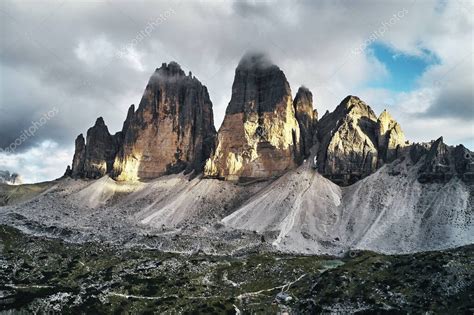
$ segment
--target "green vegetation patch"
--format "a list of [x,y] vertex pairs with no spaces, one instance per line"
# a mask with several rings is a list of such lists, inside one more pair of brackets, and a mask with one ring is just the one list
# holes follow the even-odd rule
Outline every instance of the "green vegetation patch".
[[237,309],[246,314],[256,313],[260,314],[275,313],[285,310],[291,313],[321,313],[329,311],[398,311],[448,313],[469,312],[472,307],[472,246],[450,251],[391,256],[362,252],[343,259],[328,257],[304,256],[265,253],[231,257],[175,254],[137,248],[125,248],[96,243],[72,244],[59,240],[26,235],[13,228],[0,225],[0,311],[23,311],[28,313],[40,311],[54,311],[65,314],[97,313],[188,314],[235,314]]

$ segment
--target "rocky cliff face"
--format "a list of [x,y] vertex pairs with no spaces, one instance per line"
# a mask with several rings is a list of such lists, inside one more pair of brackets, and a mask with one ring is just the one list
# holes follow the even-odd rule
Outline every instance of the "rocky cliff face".
[[187,172],[196,171],[196,173],[202,172],[204,164],[214,147],[216,131],[214,127],[212,106],[207,89],[190,72],[187,76],[176,62],[163,65],[151,76],[139,106],[136,112],[134,104],[130,107],[121,131],[111,136],[102,118],[98,119],[94,127],[87,131],[87,142],[81,134],[77,138],[72,167],[67,170],[65,175],[86,178],[98,178],[108,173],[120,180],[130,180],[154,178],[167,173]]
[[474,182],[474,161],[472,152],[461,145],[454,147],[444,144],[442,137],[430,143],[410,143],[406,140],[400,125],[385,109],[377,119],[371,108],[358,98],[354,96],[347,96],[332,113],[326,113],[317,124],[317,138],[318,146],[316,166],[319,172],[336,183],[342,185],[349,185],[373,173],[384,164],[393,162],[397,159],[409,158],[413,165],[418,165],[418,179],[421,183],[436,182],[444,183],[456,176],[469,183]]
[[444,144],[442,138],[430,143],[412,144],[406,141],[400,124],[385,110],[377,117],[372,109],[356,96],[348,96],[332,112],[328,112],[318,121],[318,113],[313,107],[312,93],[306,88],[300,87],[293,101],[285,74],[262,54],[248,54],[242,59],[236,69],[231,98],[227,108],[225,117],[216,139],[211,102],[206,88],[190,72],[187,76],[177,63],[164,64],[151,76],[138,108],[133,105],[129,108],[122,130],[114,135],[110,134],[102,118],[98,118],[95,125],[88,130],[86,139],[81,135],[77,136],[72,167],[67,169],[65,175],[77,178],[97,178],[109,173],[118,180],[132,180],[156,178],[164,174],[195,171],[195,175],[204,171],[204,176],[230,180],[244,180],[277,177],[294,168],[309,156],[314,162],[314,167],[323,175],[339,185],[349,185],[373,173],[385,164],[401,159],[409,158],[419,169],[419,182],[439,181],[445,182],[456,176],[467,182],[474,181],[473,154],[463,146],[451,147]]
[[194,171],[201,172],[205,161],[213,148],[215,133],[211,101],[206,87],[190,74],[186,75],[177,63],[171,62],[156,70],[150,79],[138,108],[135,112],[133,106],[129,111],[123,130],[123,144],[114,163],[114,175],[121,180],[154,178],[167,173],[176,173],[184,170],[188,172]]
[[[424,159],[419,170],[418,180],[423,183],[430,182],[439,182],[444,183],[450,180],[455,176],[457,176],[466,182],[470,183],[474,183],[474,157],[473,152],[461,145],[454,147],[446,145],[443,141],[443,137],[441,137],[432,143],[428,151],[422,152],[423,157]],[[414,161],[421,159],[414,154],[412,155]]]
[[379,150],[379,162],[391,162],[400,156],[400,152],[402,148],[406,145],[405,141],[405,137],[403,132],[399,123],[394,120],[387,110],[384,110],[377,120],[376,130],[378,150]]
[[317,115],[317,111],[313,107],[313,98],[312,94],[308,89],[304,87],[300,87],[297,93],[293,103],[294,105],[296,118],[298,122],[300,130],[300,151],[303,157],[306,158],[310,155],[310,150],[313,145],[313,136],[315,131],[314,128],[318,118]]
[[353,96],[348,96],[338,105],[334,112],[324,115],[318,123],[318,135],[319,147],[317,155],[317,164],[316,166],[320,173],[340,184],[348,184],[354,181],[374,172],[377,167],[377,159],[378,155],[376,131],[377,125],[377,118],[371,108],[357,97]]
[[300,158],[300,136],[299,127],[295,115],[290,87],[283,72],[262,55],[256,54],[245,56],[240,62],[235,73],[231,100],[227,108],[223,124],[219,130],[216,150],[206,164],[205,175],[230,180],[235,180],[249,178],[264,178],[280,175],[286,171],[295,167]]
[[88,178],[99,178],[111,171],[117,150],[117,146],[118,144],[114,136],[110,134],[106,125],[102,117],[99,117],[94,126],[87,131],[86,147],[85,152],[84,175]]
[[95,125],[87,131],[87,139],[85,140],[81,133],[76,139],[75,146],[75,153],[73,158],[72,169],[69,173],[72,177],[79,178],[100,178],[111,171],[116,154],[118,150],[118,140],[119,136],[112,136],[109,132],[102,117],[99,117],[96,121]]
[[316,130],[318,146],[316,166],[320,173],[339,184],[348,185],[374,172],[385,163],[389,163],[402,156],[407,143],[400,125],[385,109],[378,119],[372,109],[356,96],[347,96],[332,113],[327,112],[317,124]]
[[[74,177],[82,177],[84,173],[85,153],[86,145],[85,140],[82,133],[76,138],[75,143],[75,151],[73,159],[72,166],[71,175]],[[67,170],[66,173],[68,173]]]

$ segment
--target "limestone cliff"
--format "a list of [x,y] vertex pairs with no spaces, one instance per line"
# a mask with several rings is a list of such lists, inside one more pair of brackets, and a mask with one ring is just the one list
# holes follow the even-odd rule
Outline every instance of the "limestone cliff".
[[87,131],[87,141],[80,134],[76,140],[72,168],[68,168],[65,175],[77,178],[97,178],[106,174],[110,174],[120,180],[130,180],[154,178],[166,173],[187,172],[196,171],[196,173],[202,172],[204,164],[214,147],[216,133],[213,120],[212,105],[206,87],[190,74],[186,75],[176,62],[163,65],[151,76],[137,111],[134,105],[130,106],[122,130],[111,136],[102,118],[97,119],[96,125]]
[[82,177],[84,172],[85,154],[85,149],[86,147],[85,140],[82,133],[76,138],[75,143],[75,152],[73,158],[71,173],[70,173],[72,177]]
[[98,117],[94,126],[88,129],[86,141],[81,133],[75,140],[75,151],[72,164],[72,168],[68,168],[65,175],[74,177],[75,178],[99,178],[110,172],[112,168],[115,156],[118,150],[119,144],[119,135],[112,136],[109,132],[102,117]]
[[348,184],[372,173],[377,169],[377,159],[378,155],[376,131],[377,125],[377,118],[371,108],[357,97],[353,96],[348,96],[338,105],[334,112],[325,114],[318,123],[318,135],[319,147],[317,155],[317,164],[316,166],[320,173],[340,184]]
[[424,154],[424,159],[420,168],[419,169],[419,181],[423,183],[428,182],[446,182],[455,176],[457,176],[463,180],[470,183],[474,183],[474,157],[472,152],[463,146],[461,145],[454,147],[446,145],[443,141],[443,137],[441,137],[435,141],[433,141],[428,152]]
[[99,117],[94,126],[87,131],[87,135],[85,151],[84,166],[84,172],[83,170],[84,177],[91,178],[99,178],[111,171],[117,149],[117,144],[114,137],[109,132],[102,117]]
[[405,141],[405,137],[403,132],[399,123],[394,120],[387,110],[384,110],[377,120],[376,130],[377,138],[377,142],[379,153],[379,163],[391,162],[397,158],[400,154],[400,150],[406,145]]
[[187,76],[177,63],[162,64],[150,78],[138,107],[130,106],[121,131],[111,136],[102,118],[98,118],[94,126],[88,130],[86,140],[81,133],[76,140],[72,166],[67,169],[65,175],[77,178],[96,178],[109,174],[119,180],[134,180],[155,178],[165,174],[184,172],[204,173],[205,176],[229,180],[264,179],[279,176],[294,168],[306,158],[311,157],[318,172],[340,185],[348,185],[373,173],[385,164],[411,158],[410,166],[416,165],[420,182],[447,181],[456,176],[467,182],[474,182],[474,165],[472,152],[461,145],[454,147],[444,144],[442,138],[430,143],[412,144],[406,141],[400,124],[385,110],[377,118],[373,110],[356,96],[348,96],[331,112],[327,111],[320,120],[313,106],[313,95],[307,88],[300,87],[293,101],[289,84],[282,70],[260,54],[247,54],[239,63],[235,72],[231,99],[226,110],[226,115],[217,135],[214,127],[212,105],[207,89],[190,72]]
[[313,107],[313,98],[312,94],[310,90],[304,87],[300,87],[296,95],[293,103],[294,105],[296,118],[298,122],[300,130],[300,150],[303,157],[306,158],[310,155],[310,150],[313,145],[313,137],[315,124],[317,120],[317,111]]
[[384,164],[400,159],[410,158],[412,165],[419,165],[419,181],[423,183],[430,182],[445,182],[456,176],[467,182],[474,182],[474,169],[473,154],[463,146],[452,147],[444,144],[442,137],[430,143],[410,143],[406,140],[400,125],[385,109],[377,119],[371,108],[357,97],[348,95],[332,113],[327,112],[318,122],[316,130],[318,145],[315,168],[324,176],[341,185],[349,185],[373,173]]
[[300,158],[300,136],[299,127],[295,115],[290,87],[282,70],[268,60],[265,56],[258,54],[245,55],[237,67],[232,88],[232,96],[222,125],[219,130],[216,150],[205,166],[205,175],[230,180],[234,180],[250,178],[265,178],[280,175],[286,171],[295,167]]
[[171,62],[156,70],[150,79],[137,110],[130,109],[122,131],[123,135],[123,144],[115,160],[113,173],[119,180],[155,178],[166,173],[189,172],[194,171],[201,172],[205,161],[213,148],[215,135],[212,106],[207,89],[191,73],[187,76],[177,63]]

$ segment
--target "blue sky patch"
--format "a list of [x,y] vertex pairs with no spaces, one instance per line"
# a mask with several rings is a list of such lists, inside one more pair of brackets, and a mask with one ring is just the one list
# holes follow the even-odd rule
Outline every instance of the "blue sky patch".
[[388,46],[381,43],[373,43],[368,48],[369,52],[383,64],[384,64],[388,72],[388,76],[384,78],[369,83],[369,87],[374,88],[382,88],[391,90],[397,92],[405,92],[413,90],[416,86],[416,81],[430,65],[439,64],[439,58],[432,52],[426,49],[422,49],[422,56],[409,55],[399,52]]

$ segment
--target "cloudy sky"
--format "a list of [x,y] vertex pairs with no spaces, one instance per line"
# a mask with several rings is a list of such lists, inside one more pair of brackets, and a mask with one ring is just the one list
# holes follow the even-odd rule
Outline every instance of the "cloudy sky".
[[209,90],[214,106],[216,128],[220,126],[230,97],[234,70],[241,56],[248,51],[265,52],[286,74],[294,94],[301,84],[313,91],[315,106],[320,114],[333,109],[347,95],[358,95],[379,114],[385,107],[400,122],[408,139],[415,141],[429,141],[443,135],[448,144],[463,144],[474,150],[474,115],[473,22],[474,0],[434,1],[421,0],[351,1],[347,0],[315,1],[153,1],[37,0],[14,1],[2,0],[0,7],[0,169],[20,173],[27,183],[58,178],[72,159],[74,138],[80,133],[85,133],[98,116],[103,116],[112,134],[120,129],[129,105],[138,103],[149,77],[162,62],[177,61],[185,71],[191,71]]

